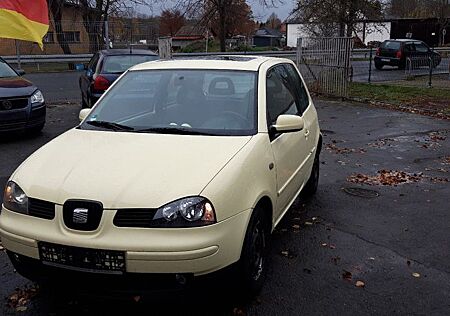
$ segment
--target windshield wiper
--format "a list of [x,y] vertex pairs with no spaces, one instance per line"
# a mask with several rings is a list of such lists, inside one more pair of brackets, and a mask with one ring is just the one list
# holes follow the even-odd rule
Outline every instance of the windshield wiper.
[[93,126],[100,127],[113,130],[116,131],[134,131],[134,128],[132,127],[113,122],[105,121],[101,121],[93,120],[91,121],[87,121],[86,123]]
[[145,133],[147,132],[152,133],[170,134],[189,135],[202,135],[213,136],[217,136],[217,134],[215,134],[204,132],[193,130],[189,128],[171,127],[154,127],[150,128],[140,129],[134,130],[134,132]]

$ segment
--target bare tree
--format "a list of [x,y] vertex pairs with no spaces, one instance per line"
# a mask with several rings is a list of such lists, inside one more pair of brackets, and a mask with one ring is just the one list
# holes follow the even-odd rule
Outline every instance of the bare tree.
[[356,30],[355,28],[358,21],[364,19],[378,19],[382,17],[383,11],[383,0],[298,0],[292,14],[305,24],[309,26],[311,33],[323,33],[328,34],[336,32],[341,36],[346,36],[351,37]]
[[439,26],[439,45],[444,45],[444,40],[443,32],[450,24],[450,0],[412,0],[408,1],[400,0],[391,0],[389,6],[389,14],[403,18],[436,18]]
[[[228,26],[234,23],[239,23],[239,21],[242,17],[242,7],[246,5],[245,0],[177,0],[176,8],[182,8],[186,15],[196,17],[203,26],[208,26],[212,23],[217,23],[217,34],[219,38],[221,51],[226,51],[226,38],[229,33]],[[262,5],[266,7],[274,6],[275,4],[280,2],[280,0],[258,0]]]
[[273,29],[280,29],[281,27],[282,22],[276,14],[274,11],[268,18],[265,24],[267,26]]
[[160,21],[160,34],[163,35],[174,36],[177,31],[186,23],[185,19],[180,10],[163,10],[161,14]]
[[48,6],[50,11],[53,18],[54,27],[56,35],[57,40],[64,54],[71,54],[71,50],[64,35],[64,32],[62,26],[62,9],[64,2],[64,0],[48,0]]

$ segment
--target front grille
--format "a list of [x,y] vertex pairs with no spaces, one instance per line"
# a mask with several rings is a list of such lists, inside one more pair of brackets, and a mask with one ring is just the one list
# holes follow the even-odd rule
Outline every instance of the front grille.
[[28,98],[3,98],[1,99],[0,100],[0,111],[3,110],[3,111],[21,109],[27,107],[28,103]]
[[117,211],[113,221],[114,225],[120,227],[151,227],[155,225],[153,219],[155,214],[157,210],[155,209],[121,209]]
[[55,204],[53,203],[37,199],[31,198],[29,198],[28,201],[29,205],[28,206],[28,211],[30,216],[33,216],[49,220],[54,219],[55,215]]
[[96,201],[78,200],[67,200],[63,206],[63,219],[66,226],[71,229],[83,231],[93,231],[97,229],[100,223],[103,213],[103,207],[102,203]]

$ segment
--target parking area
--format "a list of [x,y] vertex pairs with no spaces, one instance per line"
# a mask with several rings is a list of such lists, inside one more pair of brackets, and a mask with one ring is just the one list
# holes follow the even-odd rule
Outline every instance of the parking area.
[[[318,194],[310,201],[297,200],[273,234],[270,275],[260,296],[252,302],[246,302],[232,295],[232,286],[222,274],[202,280],[186,291],[169,295],[155,294],[129,297],[125,295],[119,300],[98,293],[99,298],[79,296],[69,291],[48,293],[33,289],[33,285],[15,273],[4,251],[0,251],[0,314],[42,315],[53,314],[69,315],[130,314],[148,314],[150,310],[155,314],[278,315],[368,314],[450,314],[450,208],[447,200],[450,195],[450,122],[412,114],[379,109],[363,105],[325,100],[316,100],[324,142],[321,158],[321,173]],[[51,139],[77,124],[77,118],[80,107],[77,96],[64,90],[52,92],[53,86],[46,87],[42,77],[35,75],[34,81],[46,94],[51,103],[48,113],[47,124],[40,136],[3,137],[0,141],[0,186],[4,185],[12,172],[27,156]],[[53,74],[48,74],[45,80],[49,80]]]

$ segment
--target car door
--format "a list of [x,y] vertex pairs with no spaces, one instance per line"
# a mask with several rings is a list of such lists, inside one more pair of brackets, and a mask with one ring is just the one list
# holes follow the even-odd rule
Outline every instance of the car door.
[[[309,133],[308,129],[303,129],[302,131],[289,133],[277,134],[270,134],[271,147],[274,155],[276,173],[277,177],[277,199],[276,216],[277,218],[285,211],[301,188],[308,174],[304,167],[309,152],[307,139],[304,133]],[[266,107],[267,123],[270,131],[270,126],[275,124],[278,116],[283,114],[302,115],[301,101],[293,84],[292,79],[284,65],[280,64],[268,70],[266,77]]]
[[425,44],[422,42],[416,42],[414,43],[416,54],[420,60],[420,65],[418,66],[429,66],[429,58],[431,55],[431,51],[429,47]]
[[96,53],[91,59],[87,66],[85,71],[84,72],[80,77],[80,89],[82,94],[82,98],[87,102],[88,102],[88,93],[91,83],[94,74],[96,69],[100,54]]

